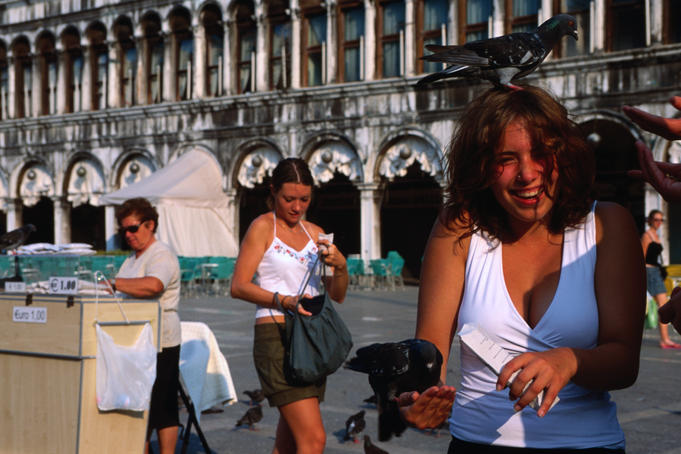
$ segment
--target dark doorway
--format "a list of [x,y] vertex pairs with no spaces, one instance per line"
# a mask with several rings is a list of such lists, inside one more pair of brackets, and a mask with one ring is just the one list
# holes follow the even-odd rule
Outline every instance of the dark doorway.
[[106,249],[105,232],[105,207],[96,207],[89,204],[83,204],[71,209],[71,242],[86,243],[92,245],[95,250],[102,250]]
[[346,258],[350,254],[359,254],[361,250],[360,227],[360,193],[345,175],[336,173],[330,181],[313,190],[312,201],[307,213],[307,219],[321,227],[325,232],[334,233],[334,242]]
[[38,203],[31,207],[24,206],[22,212],[22,225],[33,224],[37,230],[31,234],[29,240],[30,244],[43,242],[48,243],[54,243],[54,213],[53,202],[47,197],[41,197]]
[[241,242],[252,221],[258,216],[271,210],[267,207],[267,201],[270,191],[270,177],[266,177],[262,183],[256,185],[252,188],[247,188],[243,187],[240,189],[239,202],[239,241]]
[[7,224],[6,219],[7,221],[7,216],[5,212],[0,212],[0,232],[5,233],[7,230]]
[[386,184],[381,207],[381,254],[384,258],[390,250],[396,250],[405,260],[403,274],[404,278],[412,281],[419,278],[422,258],[429,233],[439,212],[442,200],[442,189],[435,179],[422,171],[418,163],[414,163],[407,170],[406,175]]
[[642,180],[638,180],[628,177],[627,171],[640,168],[638,163],[637,152],[634,144],[636,140],[627,128],[615,122],[604,120],[593,120],[580,125],[594,150],[596,161],[596,179],[592,195],[597,200],[615,202],[629,209],[633,216],[640,234],[645,230],[644,184]]

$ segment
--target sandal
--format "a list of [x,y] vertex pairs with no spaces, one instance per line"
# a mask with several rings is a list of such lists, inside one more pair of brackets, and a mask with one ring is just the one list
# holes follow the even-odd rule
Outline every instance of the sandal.
[[673,343],[675,342],[667,343],[660,342],[660,347],[663,349],[681,349],[681,344]]

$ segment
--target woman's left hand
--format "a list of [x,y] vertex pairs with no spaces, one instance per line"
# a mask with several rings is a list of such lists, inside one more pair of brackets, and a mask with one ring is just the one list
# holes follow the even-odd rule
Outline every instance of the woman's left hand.
[[497,391],[505,388],[514,373],[519,371],[509,386],[509,399],[514,400],[518,399],[514,406],[515,411],[520,411],[535,399],[540,392],[544,389],[544,398],[537,412],[538,416],[543,417],[548,411],[551,405],[561,389],[568,383],[575,374],[577,369],[577,359],[570,348],[558,348],[540,352],[534,352],[521,354],[507,363],[502,370],[497,382]]
[[429,388],[422,393],[415,391],[402,393],[397,398],[399,410],[403,420],[411,426],[420,429],[436,428],[445,422],[450,415],[455,396],[456,390],[453,386],[442,385]]
[[321,253],[321,259],[326,265],[333,266],[336,270],[341,270],[346,268],[346,260],[342,253],[338,249],[334,244],[330,244],[328,240],[322,240],[318,242],[318,246]]

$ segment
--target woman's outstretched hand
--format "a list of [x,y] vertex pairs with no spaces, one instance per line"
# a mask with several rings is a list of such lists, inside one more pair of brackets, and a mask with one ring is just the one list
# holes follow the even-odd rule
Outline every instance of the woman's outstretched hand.
[[405,422],[411,426],[421,429],[430,429],[440,427],[450,415],[455,396],[456,391],[455,387],[443,385],[430,387],[422,393],[416,391],[404,393],[397,397],[401,415]]

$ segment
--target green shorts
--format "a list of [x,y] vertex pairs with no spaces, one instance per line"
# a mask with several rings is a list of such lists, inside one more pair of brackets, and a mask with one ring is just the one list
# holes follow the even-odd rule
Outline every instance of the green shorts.
[[283,340],[283,328],[275,323],[254,325],[254,343],[253,354],[255,366],[262,389],[271,407],[277,407],[308,398],[317,397],[319,402],[323,401],[325,391],[326,379],[312,385],[300,386],[292,386],[286,380],[284,372],[284,360],[285,352]]

